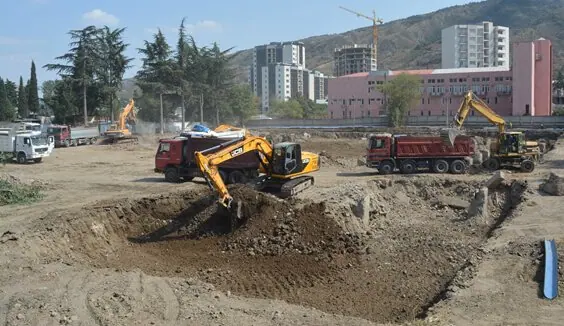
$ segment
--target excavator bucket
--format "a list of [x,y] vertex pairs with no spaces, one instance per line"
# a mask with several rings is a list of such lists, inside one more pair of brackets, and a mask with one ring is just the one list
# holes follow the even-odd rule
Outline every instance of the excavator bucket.
[[460,134],[460,131],[456,129],[452,128],[448,128],[440,131],[440,137],[442,138],[443,142],[447,144],[452,147],[454,145],[456,137]]
[[219,210],[223,212],[223,214],[228,220],[229,224],[230,232],[235,230],[240,224],[244,217],[242,212],[243,206],[243,201],[233,199],[228,207],[220,202],[218,202]]

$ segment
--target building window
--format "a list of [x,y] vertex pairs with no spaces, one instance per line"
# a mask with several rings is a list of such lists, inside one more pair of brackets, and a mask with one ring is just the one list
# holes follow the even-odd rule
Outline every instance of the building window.
[[431,114],[431,110],[428,111],[428,116],[432,115]]
[[333,119],[333,111],[331,111],[330,114],[331,119]]
[[367,112],[367,116],[370,117],[371,113],[369,109]]
[[425,104],[425,101],[423,97],[421,100],[422,103],[420,104]]
[[494,99],[494,103],[497,104],[498,104],[498,99],[496,96]]
[[430,104],[430,98],[427,99],[427,104]]
[[528,115],[526,116],[530,115],[530,108],[529,104],[526,104],[525,107],[525,115]]
[[452,104],[452,98],[449,98],[449,104]]
[[424,114],[423,110],[422,112],[421,110],[421,116],[425,115]]

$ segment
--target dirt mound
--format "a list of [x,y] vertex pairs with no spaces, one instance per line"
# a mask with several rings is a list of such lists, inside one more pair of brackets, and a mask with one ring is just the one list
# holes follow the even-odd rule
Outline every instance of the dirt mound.
[[564,194],[564,177],[553,172],[551,172],[548,178],[545,182],[540,185],[540,190],[548,194],[556,196],[563,196]]
[[250,255],[258,254],[262,255],[277,256],[287,254],[303,254],[310,255],[363,252],[363,245],[360,236],[344,232],[335,221],[325,213],[326,208],[324,203],[310,203],[299,209],[294,209],[288,203],[276,201],[272,198],[255,192],[244,187],[239,187],[237,192],[232,193],[239,198],[244,198],[247,203],[253,201],[252,207],[253,211],[246,210],[247,222],[225,241],[226,249],[232,251],[237,250],[246,252]]
[[[268,194],[259,193],[242,186],[230,187],[231,195],[245,202],[246,222],[232,233],[224,211],[218,208],[214,193],[194,191],[134,200],[104,202],[79,211],[65,212],[46,217],[37,224],[37,231],[26,239],[36,244],[25,249],[38,248],[37,259],[77,263],[129,271],[137,269],[154,276],[195,277],[214,285],[220,290],[243,296],[284,300],[333,313],[358,317],[380,322],[398,322],[410,320],[422,315],[449,287],[453,281],[479,253],[480,246],[486,239],[493,224],[478,224],[465,218],[465,202],[471,200],[476,185],[456,181],[415,177],[410,180],[393,182],[385,179],[364,184],[352,184],[326,189],[318,189],[320,202],[296,199],[283,201]],[[503,208],[510,189],[499,189],[504,197],[492,198],[491,219],[495,221],[507,217]],[[347,221],[359,224],[357,229],[347,226]]]

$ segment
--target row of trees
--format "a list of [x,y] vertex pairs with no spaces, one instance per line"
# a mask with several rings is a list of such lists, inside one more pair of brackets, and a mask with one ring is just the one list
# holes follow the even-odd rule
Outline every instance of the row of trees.
[[157,108],[162,96],[165,103],[164,114],[169,117],[174,114],[174,109],[180,107],[189,121],[200,120],[213,122],[218,124],[222,121],[235,121],[242,123],[250,117],[258,112],[258,100],[253,95],[249,87],[235,84],[235,74],[229,63],[234,56],[230,54],[231,48],[222,50],[216,42],[209,47],[205,46],[198,46],[194,38],[186,33],[183,19],[179,27],[178,38],[174,47],[170,45],[160,30],[154,35],[152,41],[145,41],[144,47],[139,49],[143,64],[136,76],[136,80],[141,92],[137,94],[140,110],[139,115],[143,120],[157,121],[159,111],[150,108]]
[[[258,112],[258,103],[248,87],[234,84],[234,73],[229,66],[231,48],[223,51],[216,42],[210,47],[199,47],[193,38],[186,33],[183,19],[179,27],[178,40],[173,48],[160,30],[137,51],[141,54],[142,66],[135,77],[136,89],[133,95],[138,109],[138,116],[141,120],[160,122],[160,108],[162,103],[165,119],[173,116],[176,108],[182,107],[187,120],[196,120],[201,117],[199,112],[203,109],[204,115],[203,120],[213,122],[234,120],[244,121]],[[121,89],[124,74],[130,66],[132,59],[126,56],[125,52],[129,46],[123,39],[124,28],[114,29],[89,26],[81,30],[74,30],[69,32],[71,40],[69,52],[55,58],[59,63],[46,64],[44,68],[57,72],[61,79],[44,83],[43,88],[44,100],[53,110],[59,121],[64,122],[64,117],[76,116],[82,113],[86,124],[88,115],[105,115],[115,117],[119,109],[128,99],[117,100],[117,94]]]
[[30,113],[39,113],[40,107],[38,92],[38,88],[35,63],[32,60],[30,77],[24,85],[23,79],[20,75],[19,84],[18,86],[15,82],[8,79],[4,79],[0,77],[0,121],[7,121],[12,120],[17,117],[28,117]]
[[107,26],[100,28],[89,26],[81,30],[71,30],[69,34],[71,40],[69,44],[70,48],[68,52],[54,59],[59,63],[52,63],[44,66],[47,70],[56,71],[61,79],[47,83],[43,89],[45,102],[52,108],[56,117],[61,120],[69,116],[77,116],[81,110],[86,124],[88,115],[113,115],[115,109],[121,106],[117,100],[117,93],[121,88],[123,76],[133,59],[126,56],[125,52],[129,45],[124,42],[123,35],[125,28],[111,29]]
[[305,97],[302,96],[290,99],[286,101],[275,101],[270,105],[269,115],[276,118],[301,119],[316,119],[327,118],[328,114],[326,104],[318,104]]

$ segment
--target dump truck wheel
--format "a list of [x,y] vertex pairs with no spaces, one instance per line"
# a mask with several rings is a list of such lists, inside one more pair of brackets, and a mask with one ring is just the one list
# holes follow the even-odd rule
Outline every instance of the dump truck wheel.
[[380,174],[385,175],[390,174],[393,172],[394,168],[394,166],[392,162],[388,161],[383,161],[378,168],[379,175]]
[[417,168],[416,165],[417,164],[413,161],[409,160],[410,161],[406,161],[402,164],[400,169],[403,174],[411,174],[415,172]]
[[534,162],[531,160],[525,160],[520,163],[521,171],[528,173],[532,172],[534,170],[535,166]]
[[460,160],[456,160],[452,162],[451,165],[450,169],[451,173],[456,174],[461,174],[465,172],[466,166],[464,162]]
[[176,168],[167,168],[165,171],[165,180],[168,182],[174,183],[178,183],[180,180],[178,173]]
[[489,158],[484,164],[484,166],[489,170],[493,170],[491,171],[498,170],[500,167],[500,162],[498,159],[494,158]]
[[448,172],[449,169],[449,165],[447,161],[446,160],[438,159],[440,160],[436,160],[433,165],[433,171],[436,173],[444,173]]
[[229,175],[229,182],[232,184],[243,184],[247,182],[248,181],[246,176],[240,171],[238,170],[233,170]]
[[17,161],[19,164],[23,164],[27,163],[27,159],[25,153],[19,153],[17,156]]

